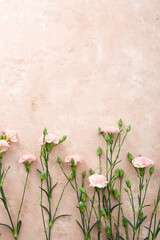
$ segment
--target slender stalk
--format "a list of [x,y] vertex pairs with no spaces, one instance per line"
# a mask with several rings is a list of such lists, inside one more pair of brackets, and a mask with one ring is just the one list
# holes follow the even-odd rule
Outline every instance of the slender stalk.
[[99,154],[99,162],[100,170],[100,174],[102,174],[101,159],[101,156]]
[[27,174],[24,187],[22,198],[19,210],[17,218],[17,225],[19,221],[19,218],[22,207],[24,199],[25,192],[27,185],[27,184],[29,173],[28,171]]
[[99,190],[97,190],[98,198],[98,207],[99,215],[98,228],[98,240],[100,240],[101,230],[101,220],[100,211],[101,209],[100,204],[101,198],[100,200],[100,195]]
[[43,207],[42,208],[43,204],[42,202],[43,200],[43,193],[42,189],[43,185],[43,181],[41,181],[41,210],[43,223],[45,235],[46,236],[46,240],[48,240],[47,232],[45,222],[44,216]]

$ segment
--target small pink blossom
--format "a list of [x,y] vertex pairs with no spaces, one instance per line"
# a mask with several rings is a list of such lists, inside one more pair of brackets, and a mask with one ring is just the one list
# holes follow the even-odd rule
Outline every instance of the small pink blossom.
[[[58,144],[59,142],[59,137],[52,134],[47,134],[45,137],[44,141],[45,143],[49,143]],[[43,135],[39,140],[40,145],[43,145]]]
[[9,143],[5,140],[0,140],[0,152],[6,152],[7,151],[9,147]]
[[96,173],[94,174],[89,176],[88,179],[90,184],[89,186],[93,187],[102,188],[106,187],[108,183],[108,181],[107,181],[105,176],[101,174],[102,175],[100,175]]
[[119,128],[115,127],[105,127],[101,129],[101,133],[102,131],[104,134],[108,134],[106,133],[111,134],[116,134],[120,132]]
[[30,163],[34,161],[36,161],[36,156],[33,154],[29,153],[29,154],[24,155],[19,158],[19,161],[20,163],[25,162],[23,163],[27,162]]
[[7,139],[5,140],[13,142],[17,142],[16,132],[17,131],[13,130],[6,129],[1,132],[5,135],[6,135]]
[[74,165],[77,165],[78,163],[82,163],[82,159],[83,160],[81,156],[77,155],[69,155],[65,157],[64,162],[68,165],[73,165],[71,163],[71,159],[74,159]]
[[144,168],[154,164],[154,162],[150,159],[147,158],[143,156],[139,157],[137,157],[132,160],[132,165],[133,163],[134,167],[139,168]]

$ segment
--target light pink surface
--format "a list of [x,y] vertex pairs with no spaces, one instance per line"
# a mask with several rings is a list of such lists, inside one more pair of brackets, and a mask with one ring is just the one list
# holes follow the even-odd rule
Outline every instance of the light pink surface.
[[[123,152],[120,157],[124,161],[119,165],[125,169],[125,176],[131,179],[134,191],[137,192],[137,181],[134,170],[126,157],[128,151],[137,156],[141,154],[153,159],[155,166],[155,175],[151,181],[152,185],[146,203],[152,203],[160,182],[160,144],[159,139],[160,97],[160,19],[159,0],[121,0],[117,1],[97,0],[88,1],[84,0],[18,0],[14,1],[8,0],[0,0],[0,88],[1,102],[0,106],[1,120],[1,128],[16,129],[18,136],[18,143],[12,145],[6,153],[3,162],[4,169],[11,166],[5,181],[5,189],[12,215],[18,212],[26,174],[25,166],[18,163],[19,156],[31,151],[38,159],[40,148],[37,142],[45,127],[51,132],[59,136],[68,135],[67,140],[53,151],[50,163],[53,181],[59,183],[54,193],[56,204],[65,182],[56,162],[56,158],[59,154],[62,159],[71,152],[83,156],[83,163],[77,168],[80,173],[85,169],[88,171],[90,167],[97,171],[98,165],[98,159],[96,155],[97,146],[105,147],[105,143],[102,137],[98,135],[97,127],[110,126],[115,126],[120,117],[124,120],[124,125],[131,124],[132,129],[124,145]],[[32,164],[21,217],[23,223],[20,236],[20,240],[44,240],[40,207],[40,180],[36,168],[40,168],[40,162],[38,161]],[[57,240],[75,240],[82,240],[82,234],[75,221],[80,218],[75,195],[69,186],[63,199],[59,213],[71,213],[72,217],[58,220],[54,227],[52,239]],[[11,232],[0,226],[0,239],[5,240],[12,239]],[[0,202],[0,222],[8,223],[8,217]],[[123,199],[127,213],[131,210],[124,191]],[[145,235],[146,230],[142,230],[142,240]],[[97,240],[94,235],[93,240]]]

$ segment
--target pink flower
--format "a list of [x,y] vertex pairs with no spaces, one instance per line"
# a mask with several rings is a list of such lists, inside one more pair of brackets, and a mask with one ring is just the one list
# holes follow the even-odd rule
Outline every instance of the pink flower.
[[36,161],[36,156],[33,154],[29,153],[29,154],[24,155],[19,158],[19,161],[20,163],[25,162],[23,163],[27,162],[30,163],[34,161]]
[[13,142],[17,142],[16,132],[17,131],[13,130],[6,129],[1,132],[5,135],[6,135],[7,139],[5,140]]
[[[59,142],[59,137],[56,136],[52,134],[47,134],[45,137],[44,141],[45,143],[49,143],[58,144]],[[40,145],[43,145],[43,135],[39,140]]]
[[141,157],[137,157],[132,160],[132,165],[133,163],[134,167],[139,168],[144,168],[154,164],[154,162],[150,159],[147,158],[143,156]]
[[107,178],[103,175],[102,174],[100,175],[96,173],[94,174],[89,176],[88,179],[90,184],[89,186],[93,187],[102,188],[106,187],[108,182],[106,179]]
[[74,165],[77,165],[78,163],[82,163],[82,157],[78,155],[70,155],[66,156],[66,158],[64,160],[64,162],[68,165],[73,165],[71,163],[71,159],[74,159]]
[[6,152],[7,151],[9,147],[9,143],[5,140],[0,140],[0,152]]
[[116,134],[120,132],[119,128],[113,127],[105,127],[101,129],[101,133],[102,131],[106,136],[106,133],[111,134]]

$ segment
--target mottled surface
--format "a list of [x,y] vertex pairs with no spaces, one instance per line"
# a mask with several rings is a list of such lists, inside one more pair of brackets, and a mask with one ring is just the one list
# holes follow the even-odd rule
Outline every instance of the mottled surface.
[[[126,159],[126,154],[129,150],[135,156],[142,154],[154,160],[156,169],[148,197],[147,202],[153,203],[160,180],[160,143],[159,139],[160,133],[159,123],[160,113],[159,109],[160,101],[160,67],[160,0],[121,0],[117,1],[97,0],[44,0],[0,0],[0,88],[1,102],[0,106],[1,120],[1,128],[6,127],[17,130],[18,136],[18,144],[12,144],[10,149],[5,155],[3,167],[6,169],[9,164],[11,168],[5,182],[5,189],[12,215],[17,213],[22,193],[26,173],[23,165],[18,164],[18,158],[20,154],[31,152],[39,156],[39,148],[37,141],[44,127],[47,126],[49,132],[68,136],[67,141],[52,153],[51,167],[54,180],[60,182],[55,192],[55,201],[57,201],[65,181],[56,163],[56,156],[59,155],[63,158],[66,154],[73,153],[81,154],[84,158],[84,163],[79,167],[81,173],[84,168],[88,171],[90,167],[97,169],[98,165],[96,150],[98,144],[105,147],[104,141],[97,133],[97,126],[116,125],[119,118],[123,118],[125,126],[131,124],[132,130],[124,146],[122,156],[123,161],[120,166],[126,170],[126,176],[132,180],[134,191],[137,192],[137,180],[133,169]],[[35,169],[41,166],[38,160],[32,167],[21,216],[23,223],[19,240],[40,240],[45,239],[43,232],[40,208],[39,176]],[[76,205],[76,198],[70,186],[65,194],[61,206],[60,213],[71,213],[72,217],[58,220],[52,233],[52,240],[67,240],[83,240],[81,232],[74,219],[79,219],[79,214]],[[0,231],[0,239],[5,240],[13,239],[9,231],[1,226]],[[8,218],[0,203],[0,222],[8,223]],[[125,203],[126,201],[126,210],[131,211],[127,201],[127,194],[123,193]],[[143,229],[142,240],[146,230]],[[93,240],[97,239],[96,235]]]

